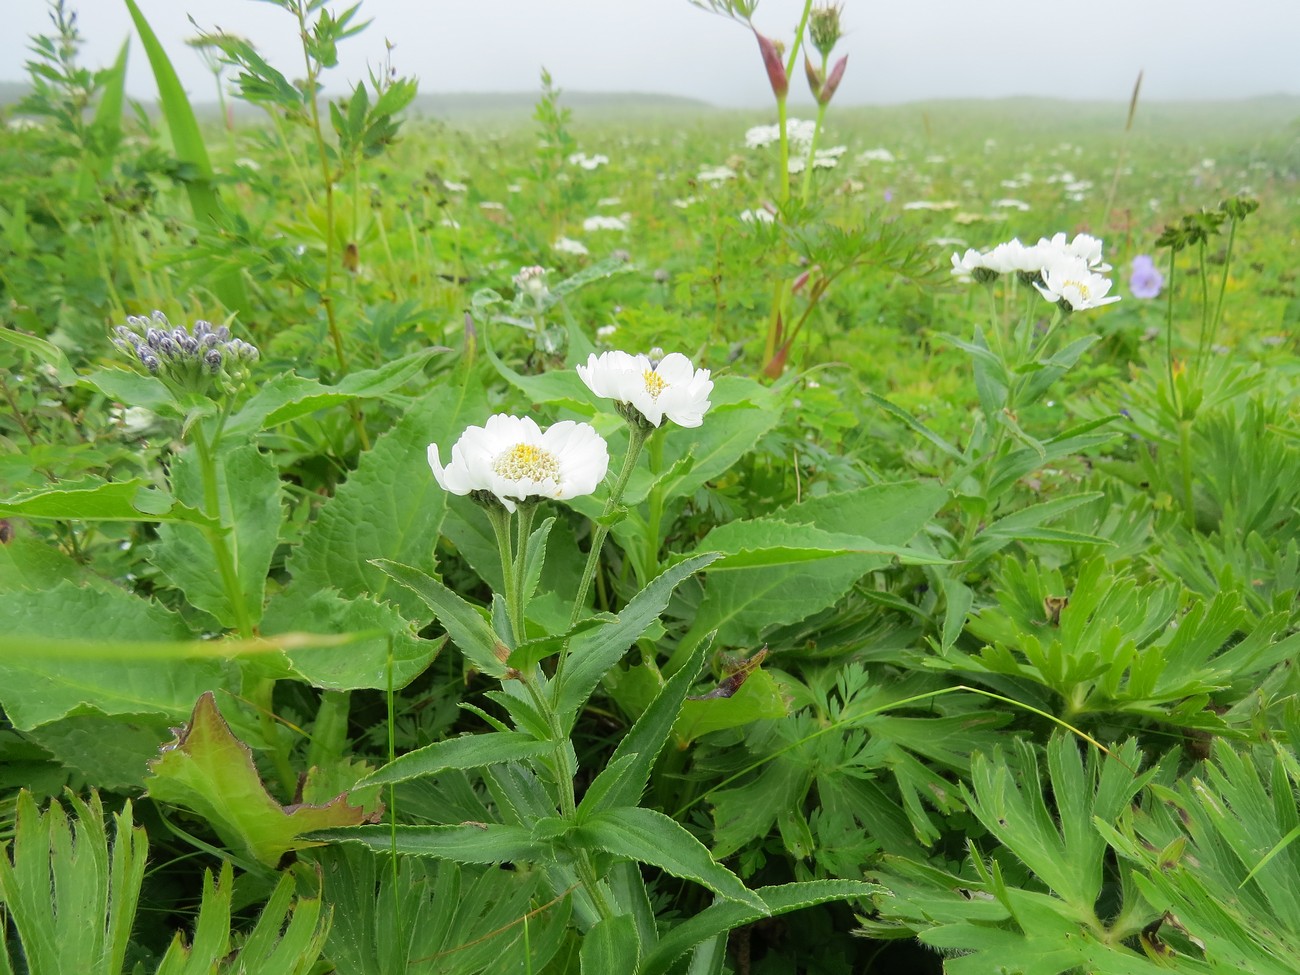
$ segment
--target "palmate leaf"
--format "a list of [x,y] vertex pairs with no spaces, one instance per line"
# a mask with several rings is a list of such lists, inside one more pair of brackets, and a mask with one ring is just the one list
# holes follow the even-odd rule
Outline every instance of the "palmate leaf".
[[214,696],[209,691],[199,698],[190,720],[174,742],[163,747],[161,754],[151,763],[147,788],[151,798],[188,808],[203,816],[231,849],[273,867],[287,850],[314,845],[302,835],[311,831],[360,823],[364,816],[361,806],[349,806],[345,794],[324,805],[283,806],[267,793],[247,746],[233,735],[217,707]]

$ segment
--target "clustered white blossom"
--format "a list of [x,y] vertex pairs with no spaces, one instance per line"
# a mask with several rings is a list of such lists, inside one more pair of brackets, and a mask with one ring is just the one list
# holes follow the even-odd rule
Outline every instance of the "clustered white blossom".
[[584,220],[583,229],[588,232],[599,231],[627,231],[627,225],[624,219],[618,217],[603,215],[595,215]]
[[553,248],[556,252],[578,256],[585,256],[589,254],[588,248],[582,242],[561,235],[553,244]]
[[[428,444],[427,457],[436,481],[445,491],[514,513],[519,503],[533,503],[545,499],[564,500],[592,493],[605,477],[609,465],[608,445],[589,423],[562,420],[543,431],[532,418],[498,414],[489,418],[484,426],[468,426],[452,448],[449,462],[444,467],[437,443]],[[615,400],[619,413],[644,434],[668,419],[683,427],[699,427],[711,404],[708,398],[713,387],[709,371],[695,368],[687,357],[677,352],[664,356],[656,349],[650,356],[614,351],[592,356],[576,370],[585,384],[598,396]],[[532,281],[538,268],[523,268],[519,276]]]
[[[816,123],[810,120],[788,119],[786,125],[787,137],[791,147],[805,152],[812,142],[816,131]],[[751,149],[763,148],[778,141],[780,137],[780,125],[762,125],[750,128],[745,135],[746,146]]]
[[584,152],[576,152],[567,157],[567,160],[570,165],[575,165],[589,171],[594,170],[601,166],[609,163],[609,158],[603,154],[594,154],[589,156]]
[[1049,238],[1041,238],[1036,245],[1025,245],[1016,238],[983,252],[968,248],[963,254],[952,254],[953,274],[983,283],[995,280],[999,275],[1015,273],[1038,290],[1044,298],[1068,312],[1098,307],[1119,300],[1119,296],[1107,296],[1113,282],[1103,275],[1112,268],[1102,260],[1102,240],[1082,233],[1069,240],[1064,232]]

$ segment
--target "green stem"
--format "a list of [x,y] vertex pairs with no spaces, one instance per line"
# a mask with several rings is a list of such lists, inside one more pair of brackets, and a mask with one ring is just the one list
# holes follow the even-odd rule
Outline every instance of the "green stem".
[[1174,297],[1175,289],[1174,284],[1176,265],[1175,256],[1176,250],[1171,245],[1169,256],[1169,268],[1167,284],[1166,337],[1166,365],[1170,399],[1175,416],[1180,415],[1178,391],[1175,384],[1173,351],[1174,313]]
[[1194,531],[1196,526],[1193,487],[1193,474],[1191,448],[1191,433],[1192,421],[1188,419],[1180,419],[1179,423],[1180,453],[1180,463],[1185,523],[1188,529]]
[[623,466],[612,488],[603,510],[601,519],[593,524],[592,542],[579,584],[570,620],[570,627],[577,624],[583,613],[586,596],[598,566],[603,543],[609,532],[608,519],[618,507],[642,448],[650,432],[634,424],[629,424],[629,443]]
[[518,644],[524,642],[527,638],[525,609],[526,597],[526,578],[530,533],[536,510],[536,503],[530,501],[518,503],[517,536],[517,546],[514,555],[513,603],[508,603],[508,609]]
[[[397,920],[397,930],[402,931],[401,899],[398,882],[397,823],[397,808],[394,782],[388,785],[388,807],[390,830],[390,863],[392,882],[393,915]],[[388,762],[390,766],[396,759],[395,730],[394,653],[392,632],[387,635],[386,676],[387,735]]]
[[216,461],[199,421],[191,426],[192,441],[199,461],[204,493],[203,506],[204,513],[220,524],[216,526],[205,526],[204,531],[214,556],[224,591],[235,618],[237,631],[244,640],[253,637],[253,625],[238,576],[235,559],[227,542],[232,527],[225,523],[220,503],[219,480]]
[[[801,189],[801,200],[804,205],[808,204],[810,196],[816,151],[828,106],[827,103],[819,103],[813,136],[807,154]],[[823,64],[823,75],[825,72],[825,64]]]
[[777,97],[779,141],[779,183],[780,189],[779,200],[783,214],[790,197],[790,184],[788,168],[789,158],[789,142],[787,130],[787,100],[785,96]]
[[341,760],[347,747],[347,730],[350,705],[350,692],[325,690],[322,694],[313,726],[307,761],[308,767],[324,768]]
[[648,511],[647,526],[644,542],[645,546],[642,585],[648,584],[657,574],[659,563],[660,534],[664,503],[663,489],[658,476],[662,473],[663,438],[651,438],[650,443],[650,453],[649,462],[652,479],[652,486],[648,496]]
[[1230,221],[1223,270],[1220,281],[1218,295],[1210,325],[1210,344],[1212,345],[1217,335],[1221,319],[1231,265],[1237,221]]
[[498,547],[498,553],[502,568],[507,610],[516,644],[521,641],[521,635],[516,629],[513,608],[515,604],[515,584],[514,561],[511,538],[511,514],[502,507],[494,505],[484,508],[492,526]]

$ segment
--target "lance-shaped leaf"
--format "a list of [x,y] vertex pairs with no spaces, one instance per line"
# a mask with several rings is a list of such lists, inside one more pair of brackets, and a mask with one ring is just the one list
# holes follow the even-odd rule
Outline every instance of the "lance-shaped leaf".
[[401,756],[387,765],[365,777],[358,785],[370,785],[402,782],[418,778],[430,777],[451,769],[469,769],[535,758],[554,751],[555,745],[519,732],[496,732],[461,736],[434,743]]
[[732,872],[715,861],[701,842],[682,826],[662,813],[641,807],[623,807],[605,810],[589,817],[570,834],[576,841],[586,846],[657,867],[674,876],[695,881],[728,900],[740,902],[758,911],[760,916],[766,916],[767,908],[763,901]]
[[181,503],[142,479],[109,482],[94,478],[87,478],[58,488],[33,490],[0,502],[0,516],[60,520],[178,522],[204,526],[215,526],[217,522],[199,510]]
[[848,880],[826,880],[796,883],[760,888],[752,892],[763,904],[761,912],[746,902],[719,900],[708,908],[667,931],[643,960],[638,975],[662,975],[669,970],[675,960],[695,946],[719,935],[766,917],[774,917],[800,909],[834,901],[859,899],[886,892],[879,885]]
[[[512,862],[545,862],[553,857],[548,843],[535,840],[531,829],[522,826],[488,823],[467,823],[458,825],[400,826],[396,828],[396,849],[399,854],[432,857],[463,863],[480,864]],[[310,839],[317,841],[359,843],[378,851],[391,851],[394,840],[392,827],[383,826],[362,826],[352,829],[325,829],[312,834]]]
[[235,737],[219,711],[211,691],[200,696],[190,720],[174,742],[164,745],[160,756],[151,763],[148,793],[154,799],[188,808],[204,817],[230,848],[273,867],[287,850],[316,845],[301,835],[310,831],[360,824],[365,816],[361,807],[348,805],[346,793],[324,805],[281,805],[267,791],[254,764],[249,748]]

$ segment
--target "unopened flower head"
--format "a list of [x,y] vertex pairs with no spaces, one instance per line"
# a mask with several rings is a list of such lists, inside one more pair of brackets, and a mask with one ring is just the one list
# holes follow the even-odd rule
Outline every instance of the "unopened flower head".
[[514,283],[521,293],[528,295],[538,302],[542,301],[549,293],[546,281],[547,270],[543,267],[538,265],[521,267],[513,279]]
[[207,393],[223,378],[238,383],[247,373],[247,366],[259,358],[259,352],[253,345],[231,336],[226,325],[214,326],[205,320],[196,321],[192,327],[173,327],[163,312],[157,310],[149,317],[129,316],[126,324],[115,327],[111,341],[114,346],[174,389],[190,392]]
[[665,417],[680,426],[699,427],[711,404],[708,398],[713,388],[709,370],[695,369],[687,357],[679,353],[660,355],[656,349],[651,356],[615,351],[590,355],[586,365],[576,367],[579,375],[587,386],[598,396],[615,400],[625,418],[644,427],[659,427]]
[[451,460],[444,468],[437,443],[428,445],[428,460],[438,485],[452,494],[473,496],[476,501],[490,505],[499,504],[512,513],[519,502],[533,502],[545,499],[563,500],[592,493],[604,478],[608,468],[608,450],[605,442],[589,424],[563,420],[543,431],[532,418],[498,414],[490,417],[484,426],[468,426],[451,450]]

